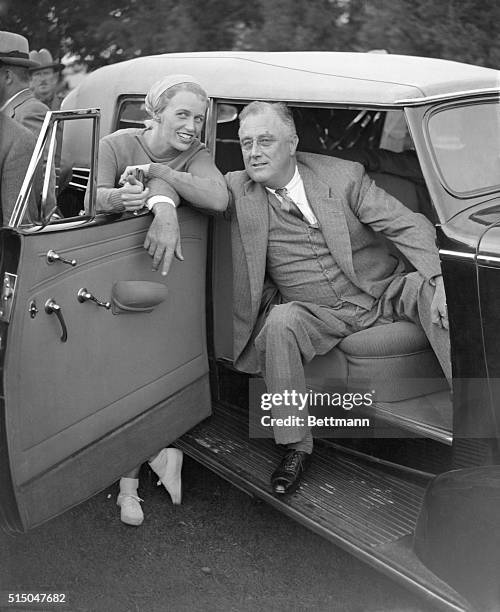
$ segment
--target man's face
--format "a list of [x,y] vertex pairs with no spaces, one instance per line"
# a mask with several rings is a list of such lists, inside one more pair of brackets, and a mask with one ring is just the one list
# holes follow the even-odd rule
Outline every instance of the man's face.
[[47,97],[54,92],[57,84],[57,73],[51,68],[46,68],[35,71],[31,75],[31,88],[36,97]]
[[246,170],[251,179],[267,187],[275,189],[284,187],[292,178],[295,170],[295,152],[298,140],[296,135],[291,135],[287,127],[276,113],[271,110],[266,110],[261,113],[249,115],[242,120],[239,131],[239,138]]

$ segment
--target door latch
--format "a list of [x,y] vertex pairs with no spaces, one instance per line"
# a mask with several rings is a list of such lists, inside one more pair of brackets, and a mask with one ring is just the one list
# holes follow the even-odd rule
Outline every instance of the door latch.
[[61,334],[60,338],[61,342],[66,342],[68,337],[67,331],[67,327],[65,322],[61,307],[52,297],[51,299],[47,300],[45,304],[45,312],[50,315],[51,314],[55,314],[58,320],[61,327]]
[[0,302],[0,321],[8,323],[10,320],[15,294],[15,290],[17,281],[17,275],[5,272],[4,274],[1,291]]

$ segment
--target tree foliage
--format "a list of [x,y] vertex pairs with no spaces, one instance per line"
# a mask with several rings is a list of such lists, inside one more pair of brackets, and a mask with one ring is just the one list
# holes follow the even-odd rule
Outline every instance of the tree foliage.
[[440,2],[433,0],[366,0],[362,10],[363,14],[357,40],[358,45],[362,48],[384,48],[393,53],[412,54],[457,60],[496,68],[500,68],[500,3],[496,0],[447,0]]
[[340,19],[344,11],[341,4],[335,0],[275,0],[271,2],[264,0],[258,0],[257,11],[261,20],[248,30],[244,42],[245,47],[249,49],[275,51],[300,50],[337,50],[342,49]]
[[255,0],[252,4],[245,0],[80,0],[77,4],[62,0],[0,0],[0,29],[15,31],[27,36],[33,49],[48,47],[56,57],[70,51],[81,55],[94,67],[138,56],[166,52],[235,49],[262,50],[364,50],[384,48],[390,52],[447,58],[498,68],[500,64],[500,3],[496,0],[335,0]]

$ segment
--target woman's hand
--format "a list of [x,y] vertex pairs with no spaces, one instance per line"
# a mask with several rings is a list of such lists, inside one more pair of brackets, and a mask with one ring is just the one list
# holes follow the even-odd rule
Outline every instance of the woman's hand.
[[180,234],[179,226],[175,207],[167,203],[155,205],[153,211],[155,215],[145,239],[144,246],[153,259],[153,270],[158,270],[162,261],[161,272],[163,276],[167,275],[174,256],[178,259],[182,261],[184,260],[181,249]]
[[135,176],[135,170],[141,170],[144,174],[144,178],[148,178],[150,168],[150,164],[143,164],[141,165],[137,165],[127,166],[121,176],[119,180],[119,184],[122,185],[126,182],[129,175]]
[[126,211],[134,211],[142,209],[145,205],[150,193],[148,188],[144,188],[143,184],[137,180],[131,175],[122,187],[118,189],[121,197],[121,203]]

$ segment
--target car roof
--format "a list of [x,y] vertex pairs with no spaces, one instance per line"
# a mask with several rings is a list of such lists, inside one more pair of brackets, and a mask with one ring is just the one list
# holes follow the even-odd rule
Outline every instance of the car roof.
[[80,88],[80,102],[84,105],[92,105],[90,96],[116,97],[125,94],[145,94],[154,81],[168,74],[187,73],[199,79],[211,97],[248,100],[256,99],[319,103],[338,102],[364,105],[371,104],[392,105],[402,100],[425,98],[431,96],[445,96],[457,92],[500,87],[500,71],[446,60],[379,53],[303,52],[234,52],[207,52],[168,54],[142,57],[101,68],[87,76]]

